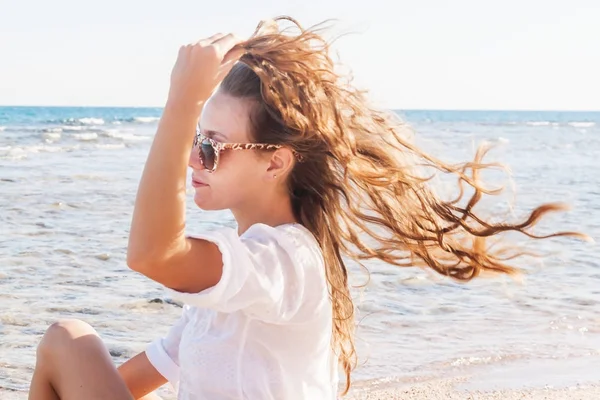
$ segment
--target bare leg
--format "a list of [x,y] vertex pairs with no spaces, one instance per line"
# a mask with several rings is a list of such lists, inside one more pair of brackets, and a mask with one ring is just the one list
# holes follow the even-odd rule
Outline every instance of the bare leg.
[[38,347],[36,367],[30,387],[29,400],[102,400],[106,399],[121,400],[132,400],[133,398],[117,369],[113,364],[107,349],[93,328],[84,322],[76,320],[66,320],[52,325],[47,331]]
[[29,397],[30,400],[60,400],[49,381],[47,377],[49,373],[49,368],[45,360],[41,359],[38,354],[35,370],[30,386]]

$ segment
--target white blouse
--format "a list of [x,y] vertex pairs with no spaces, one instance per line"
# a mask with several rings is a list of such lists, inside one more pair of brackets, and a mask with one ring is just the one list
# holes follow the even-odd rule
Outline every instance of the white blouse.
[[319,245],[310,231],[298,224],[289,224],[273,227],[257,223],[239,237],[236,230],[228,228],[195,237],[215,242],[223,255],[223,273],[218,285],[198,293],[183,293],[168,289],[175,298],[184,302],[183,314],[166,336],[151,343],[145,351],[152,365],[177,389],[179,400],[255,399],[259,400],[336,399],[338,381],[337,358],[331,349],[332,333],[332,311],[322,255]]

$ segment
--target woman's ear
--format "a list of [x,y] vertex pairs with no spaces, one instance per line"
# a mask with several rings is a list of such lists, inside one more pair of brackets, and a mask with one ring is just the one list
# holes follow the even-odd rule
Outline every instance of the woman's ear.
[[295,162],[295,158],[293,153],[290,149],[286,148],[280,148],[272,153],[269,161],[269,165],[266,171],[268,179],[274,179],[286,176],[290,172],[293,167]]

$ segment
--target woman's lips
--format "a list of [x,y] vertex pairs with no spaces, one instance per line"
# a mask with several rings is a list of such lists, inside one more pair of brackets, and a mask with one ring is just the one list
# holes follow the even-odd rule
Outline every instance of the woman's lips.
[[197,187],[204,187],[209,185],[196,178],[192,178],[192,186],[196,188]]

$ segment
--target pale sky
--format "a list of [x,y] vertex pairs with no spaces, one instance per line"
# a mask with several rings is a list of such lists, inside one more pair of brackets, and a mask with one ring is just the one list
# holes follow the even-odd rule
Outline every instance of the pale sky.
[[397,109],[475,109],[600,110],[600,0],[505,0],[501,1],[467,0],[316,0],[302,1],[280,0],[162,0],[49,0],[0,0],[0,105],[55,105],[162,106],[168,89],[169,74],[180,45],[220,32],[233,32],[243,36],[251,33],[259,20],[282,14],[292,15],[307,27],[328,18],[339,18],[336,32],[354,31],[358,33],[341,39],[337,46],[342,62],[351,68],[360,87],[369,89],[374,100],[384,106]]

